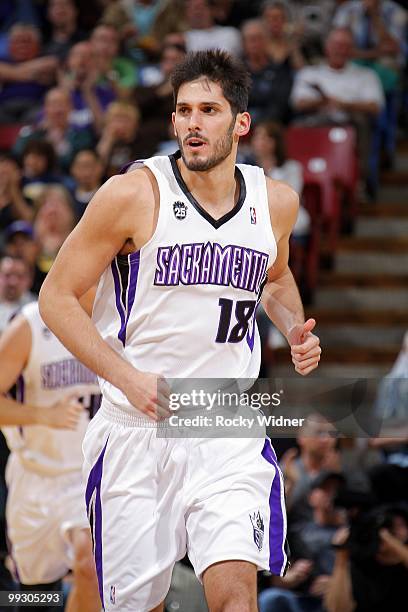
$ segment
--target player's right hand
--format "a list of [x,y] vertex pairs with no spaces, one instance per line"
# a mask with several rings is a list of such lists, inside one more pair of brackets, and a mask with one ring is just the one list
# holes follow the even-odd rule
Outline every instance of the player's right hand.
[[39,412],[39,424],[58,429],[63,429],[76,430],[79,420],[84,409],[83,405],[78,400],[75,396],[58,402],[51,406],[46,408],[41,408]]
[[135,370],[135,374],[124,387],[123,390],[131,405],[139,410],[155,421],[159,421],[164,419],[171,415],[171,411],[169,405],[170,388],[163,376],[148,372],[141,372]]

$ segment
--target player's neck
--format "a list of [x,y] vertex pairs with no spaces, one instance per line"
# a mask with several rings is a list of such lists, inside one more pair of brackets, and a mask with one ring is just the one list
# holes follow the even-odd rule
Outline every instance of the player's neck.
[[177,160],[180,172],[185,183],[189,190],[200,204],[206,208],[210,208],[213,212],[219,211],[225,214],[225,209],[232,209],[235,205],[239,195],[235,178],[235,159],[229,156],[228,158],[210,170],[201,172],[195,171],[191,171],[187,168],[182,159]]

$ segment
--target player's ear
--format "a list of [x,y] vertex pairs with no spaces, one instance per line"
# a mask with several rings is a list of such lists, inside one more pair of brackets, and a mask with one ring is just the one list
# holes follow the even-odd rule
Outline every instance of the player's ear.
[[235,132],[237,136],[242,137],[248,134],[250,129],[251,123],[251,118],[248,112],[246,111],[242,113],[238,113],[236,119]]
[[175,126],[175,112],[172,112],[172,121],[174,134],[177,138],[177,134]]

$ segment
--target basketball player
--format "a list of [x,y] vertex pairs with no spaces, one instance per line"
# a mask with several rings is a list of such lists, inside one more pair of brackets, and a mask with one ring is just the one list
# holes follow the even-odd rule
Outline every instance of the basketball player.
[[[61,580],[71,567],[74,573],[74,582],[66,609],[70,612],[99,612],[100,604],[89,529],[83,497],[81,444],[89,419],[85,407],[96,407],[99,400],[99,390],[95,375],[73,358],[41,320],[36,302],[25,306],[6,329],[0,339],[0,394],[6,392],[17,382],[17,400],[0,397],[0,424],[11,452],[6,469],[8,492],[6,511],[8,537],[11,545],[11,553],[22,589],[33,591],[57,591],[62,589]],[[49,610],[60,609],[52,606]]]
[[[192,53],[176,68],[172,80],[176,104],[172,124],[181,150],[173,156],[147,159],[142,167],[111,179],[95,195],[84,216],[62,248],[41,292],[40,306],[44,319],[69,350],[100,375],[103,397],[101,409],[89,427],[84,442],[88,511],[93,530],[95,557],[101,596],[105,610],[127,612],[161,611],[175,561],[188,553],[198,578],[202,579],[210,612],[252,612],[256,610],[256,568],[264,568],[283,576],[288,563],[285,547],[286,525],[282,478],[269,439],[174,438],[157,435],[168,410],[168,392],[162,378],[257,378],[260,362],[260,344],[255,322],[255,310],[261,294],[266,312],[288,339],[296,371],[304,375],[317,367],[321,352],[318,338],[311,333],[316,321],[305,321],[299,294],[288,266],[288,240],[297,215],[298,198],[288,186],[266,178],[260,168],[235,164],[239,138],[249,133],[250,119],[247,109],[249,83],[245,69],[222,51]],[[101,275],[92,320],[81,309],[78,299]]]

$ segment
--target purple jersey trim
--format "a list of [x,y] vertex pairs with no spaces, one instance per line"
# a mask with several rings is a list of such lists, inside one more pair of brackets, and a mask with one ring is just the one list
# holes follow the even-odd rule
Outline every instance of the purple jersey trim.
[[118,256],[111,262],[111,268],[114,281],[115,293],[115,299],[116,307],[120,317],[121,324],[118,334],[118,338],[124,347],[126,343],[127,326],[135,298],[137,284],[137,280],[139,272],[140,252],[137,251],[125,256]]
[[103,472],[103,461],[108,442],[108,439],[89,475],[86,490],[85,497],[87,512],[90,523],[93,541],[94,555],[100,596],[103,608],[104,610],[103,585],[103,571],[102,548],[102,521],[101,488],[101,484]]
[[117,258],[115,258],[111,264],[111,268],[114,281],[115,295],[115,299],[116,307],[120,317],[121,325],[120,330],[125,325],[126,317],[125,306],[122,301],[122,293],[121,280],[118,267]]
[[145,159],[137,159],[139,160],[134,160],[129,162],[122,167],[119,172],[119,174],[123,174],[127,173],[130,168],[135,164],[144,164]]
[[25,383],[24,376],[20,375],[16,383],[16,400],[21,403],[24,403],[25,397]]
[[256,322],[256,316],[259,305],[259,301],[258,301],[255,307],[254,312],[252,316],[252,329],[251,334],[248,330],[246,337],[246,340],[248,345],[251,352],[252,353],[253,351],[255,338],[256,328],[257,323]]
[[275,575],[282,576],[286,570],[287,564],[287,556],[285,551],[286,533],[286,527],[284,518],[285,508],[282,502],[282,498],[280,470],[277,463],[275,454],[273,450],[269,439],[265,439],[262,455],[266,461],[275,467],[275,474],[273,480],[269,500],[270,511],[269,534],[269,552],[270,550],[269,563],[270,571]]
[[[16,401],[21,402],[19,403],[24,403],[25,397],[25,383],[24,376],[21,374],[17,380],[16,385]],[[24,437],[24,431],[23,426],[20,425],[18,428],[21,436]]]

